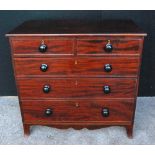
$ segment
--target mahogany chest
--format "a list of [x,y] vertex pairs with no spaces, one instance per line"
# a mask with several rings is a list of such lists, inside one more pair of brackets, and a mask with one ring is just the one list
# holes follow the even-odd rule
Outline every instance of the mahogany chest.
[[147,35],[133,22],[129,20],[106,20],[102,21],[50,20],[35,20],[25,22],[14,30],[5,35],[9,37],[12,54],[12,61],[14,68],[14,72],[19,99],[25,135],[30,133],[30,126],[35,125],[45,125],[60,128],[65,128],[72,127],[78,129],[86,127],[91,129],[109,126],[122,126],[126,127],[128,136],[132,138],[132,132],[133,128],[137,94],[138,90],[139,77],[144,36]]

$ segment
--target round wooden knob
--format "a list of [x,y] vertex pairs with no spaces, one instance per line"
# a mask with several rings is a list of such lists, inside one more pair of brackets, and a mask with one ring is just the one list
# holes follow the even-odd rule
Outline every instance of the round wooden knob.
[[109,115],[109,109],[105,107],[102,109],[102,116],[104,117],[108,117]]
[[106,52],[112,52],[113,48],[112,43],[111,45],[110,40],[108,40],[108,42],[105,46],[104,48]]
[[39,47],[39,51],[42,53],[45,53],[47,49],[47,45],[43,44],[42,43]]
[[103,90],[105,94],[109,94],[111,92],[110,87],[111,86],[104,86]]
[[105,64],[104,69],[106,72],[111,72],[112,70],[112,66],[109,64]]
[[49,93],[51,88],[50,87],[49,85],[44,85],[43,90],[44,93]]
[[48,68],[48,65],[46,64],[41,64],[40,69],[42,72],[46,72]]
[[51,116],[53,112],[51,108],[50,110],[49,108],[45,110],[45,115],[47,116]]

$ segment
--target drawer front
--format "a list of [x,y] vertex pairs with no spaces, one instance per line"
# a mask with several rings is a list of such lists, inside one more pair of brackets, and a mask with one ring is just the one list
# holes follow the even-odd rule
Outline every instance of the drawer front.
[[24,119],[25,123],[52,123],[55,121],[71,122],[72,121],[81,122],[85,121],[89,122],[94,121],[109,122],[109,123],[118,121],[118,123],[125,121],[131,121],[132,119],[134,105],[134,101],[132,100],[93,100],[75,100],[77,101],[70,100],[62,101],[64,100],[52,101],[53,100],[49,101],[50,100],[44,101],[35,101],[37,100],[32,101],[26,100],[21,102],[23,111]]
[[[86,55],[95,54],[99,55],[108,54],[139,54],[140,46],[140,41],[142,41],[138,39],[134,40],[129,40],[124,38],[114,39],[114,36],[113,38],[105,39],[104,38],[101,40],[85,39],[77,40],[77,51],[78,55]],[[106,45],[112,45],[112,50],[108,51],[108,48],[106,51]],[[111,41],[108,41],[109,40]]]
[[127,57],[104,57],[102,58],[79,58],[75,59],[69,58],[64,59],[58,58],[15,58],[14,60],[15,64],[15,68],[17,77],[32,76],[61,76],[90,76],[92,77],[97,76],[131,76],[136,77],[137,75],[138,70],[139,66],[139,58]]
[[53,58],[14,58],[14,61],[16,73],[17,77],[21,77],[29,75],[30,76],[35,76],[39,75],[44,76],[61,76],[65,75],[65,76],[74,74],[73,73],[74,67],[74,60],[70,58],[63,59]]
[[[70,55],[74,54],[73,44],[73,40],[67,40],[49,39],[43,39],[45,40],[37,39],[28,39],[22,40],[18,39],[20,40],[12,40],[12,46],[14,54],[36,54],[34,55],[42,54],[43,56],[47,54],[47,55],[50,54],[58,55],[62,54],[66,55]],[[42,49],[44,51],[40,51],[41,45],[45,45]],[[46,46],[46,49],[45,47]]]
[[102,76],[109,76],[114,77],[125,76],[131,76],[136,77],[138,72],[139,64],[139,58],[137,57],[134,58],[130,57],[102,57],[98,58],[81,58],[77,59],[77,63],[76,68],[77,68],[76,73],[77,75],[90,76],[92,77],[97,76],[97,77]]
[[62,79],[64,78],[58,78],[54,79],[50,78],[33,78],[29,79],[19,79],[17,83],[18,84],[21,97],[21,99],[31,99],[58,98],[134,98],[136,94],[135,95],[136,89],[136,79],[122,78],[80,78],[74,79],[68,78]]

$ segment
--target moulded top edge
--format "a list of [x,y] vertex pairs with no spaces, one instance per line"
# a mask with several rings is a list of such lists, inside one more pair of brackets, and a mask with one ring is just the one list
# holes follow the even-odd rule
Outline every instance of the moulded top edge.
[[109,34],[107,33],[105,34],[7,34],[4,36],[9,37],[29,37],[33,36],[31,37],[36,36],[69,36],[71,37],[76,36],[74,37],[79,36],[143,36],[143,37],[147,36],[147,33],[112,33],[114,34],[109,33]]

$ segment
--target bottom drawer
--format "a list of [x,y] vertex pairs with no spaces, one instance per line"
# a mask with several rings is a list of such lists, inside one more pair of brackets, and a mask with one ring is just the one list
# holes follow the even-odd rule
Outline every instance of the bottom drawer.
[[24,119],[24,123],[41,124],[49,124],[55,122],[61,121],[62,122],[75,122],[73,121],[80,122],[86,121],[89,122],[104,122],[108,123],[115,122],[121,122],[128,121],[126,122],[132,121],[132,118],[134,106],[134,100],[130,99],[130,100],[81,100],[72,101],[72,100],[67,101],[57,100],[56,101],[50,100],[46,101],[46,100],[42,101],[38,100],[31,101],[33,100],[26,100],[21,102],[22,106],[23,115]]

